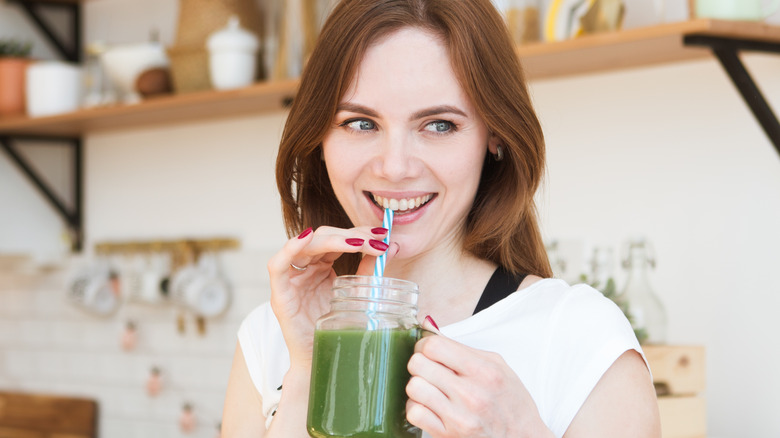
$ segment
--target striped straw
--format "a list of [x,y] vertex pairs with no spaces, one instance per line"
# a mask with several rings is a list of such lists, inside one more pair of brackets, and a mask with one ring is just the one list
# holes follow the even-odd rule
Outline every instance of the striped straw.
[[[383,227],[388,230],[384,242],[389,245],[390,241],[390,237],[394,213],[391,209],[388,208],[384,210]],[[386,261],[387,254],[385,252],[380,256],[376,259],[374,271],[374,276],[380,277],[384,276],[384,272]]]

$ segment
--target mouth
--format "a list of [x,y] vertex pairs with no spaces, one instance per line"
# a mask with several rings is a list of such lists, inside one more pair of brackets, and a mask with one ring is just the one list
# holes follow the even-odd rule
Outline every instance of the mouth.
[[431,193],[415,197],[395,198],[384,197],[368,192],[366,192],[369,199],[380,209],[390,209],[397,215],[401,215],[413,213],[421,208],[437,196],[435,193]]

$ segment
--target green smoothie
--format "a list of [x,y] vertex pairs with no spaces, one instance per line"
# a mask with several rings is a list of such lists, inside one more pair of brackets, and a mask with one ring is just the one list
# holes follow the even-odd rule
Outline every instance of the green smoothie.
[[410,377],[407,368],[407,363],[413,352],[419,329],[405,329],[353,330],[317,330],[315,334],[307,427],[310,436],[317,438],[325,437],[386,438],[413,438],[421,436],[421,432],[406,421],[405,406],[408,398],[404,390]]

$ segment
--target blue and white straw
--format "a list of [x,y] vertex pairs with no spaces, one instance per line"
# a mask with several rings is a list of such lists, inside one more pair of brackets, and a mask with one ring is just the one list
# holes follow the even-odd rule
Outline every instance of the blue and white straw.
[[[391,231],[393,220],[394,214],[392,209],[386,208],[384,211],[383,223],[383,227],[388,230],[383,242],[389,245],[390,241]],[[384,276],[384,271],[386,263],[387,253],[385,252],[380,256],[376,259],[374,272],[374,276],[380,277]]]

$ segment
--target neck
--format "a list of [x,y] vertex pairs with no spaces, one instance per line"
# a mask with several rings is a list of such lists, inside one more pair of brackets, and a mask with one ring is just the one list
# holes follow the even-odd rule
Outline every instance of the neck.
[[420,294],[418,302],[419,316],[421,320],[427,315],[431,316],[440,327],[465,319],[471,315],[488,281],[496,268],[494,263],[481,259],[460,249],[456,250],[441,247],[429,253],[419,255],[411,259],[395,260],[387,265],[386,275],[415,282],[419,285]]

